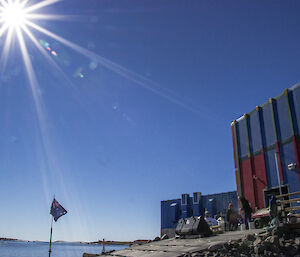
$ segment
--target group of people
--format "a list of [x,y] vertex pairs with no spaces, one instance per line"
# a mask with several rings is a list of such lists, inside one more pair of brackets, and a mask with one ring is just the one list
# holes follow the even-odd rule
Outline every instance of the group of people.
[[[235,230],[236,230],[237,227],[241,217],[238,214],[234,209],[234,207],[232,203],[230,203],[226,212],[226,219],[228,223],[228,228],[230,231]],[[239,199],[241,203],[241,209],[243,213],[243,223],[245,224],[245,228],[248,229],[249,229],[249,223],[251,219],[252,213],[252,209],[248,201],[245,197],[244,197],[239,198]]]
[[[252,213],[252,209],[248,201],[245,197],[243,197],[239,198],[239,199],[241,203],[241,209],[243,214],[243,218],[236,212],[232,203],[230,203],[226,211],[226,219],[228,226],[229,231],[233,231],[237,229],[238,223],[244,223],[246,229],[249,229],[249,223],[251,220]],[[222,215],[219,211],[215,217],[215,218],[210,217],[210,214],[207,210],[205,213],[205,220],[208,224],[209,226],[213,226],[218,225],[218,221],[223,221]]]

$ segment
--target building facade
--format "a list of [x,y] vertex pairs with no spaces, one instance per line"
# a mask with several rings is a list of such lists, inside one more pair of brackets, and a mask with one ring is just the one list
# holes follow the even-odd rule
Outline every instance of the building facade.
[[161,201],[161,235],[166,234],[170,237],[173,237],[175,234],[175,229],[180,218],[187,218],[193,216],[199,216],[204,215],[205,210],[209,211],[213,218],[218,212],[222,212],[224,216],[229,203],[233,204],[237,211],[237,191],[232,191],[234,192],[218,193],[220,194],[203,195],[199,192],[195,192],[192,197],[188,194],[182,194],[181,198],[172,200]]
[[[287,89],[281,94],[262,105],[257,107],[252,111],[236,120],[231,124],[232,129],[234,152],[236,178],[238,195],[243,196],[249,201],[254,208],[260,209],[268,206],[268,195],[272,193],[276,194],[300,191],[300,174],[299,170],[300,148],[300,84],[296,84],[293,88]],[[299,195],[294,196],[299,198]],[[297,203],[292,204],[297,206]]]

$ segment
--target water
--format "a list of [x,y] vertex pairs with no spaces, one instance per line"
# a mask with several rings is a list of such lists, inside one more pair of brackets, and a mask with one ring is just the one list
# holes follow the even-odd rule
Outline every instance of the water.
[[[29,242],[7,241],[0,241],[0,257],[48,257],[49,243],[43,242]],[[84,252],[91,253],[101,253],[102,245],[88,245],[77,243],[52,243],[52,250],[51,257],[82,257]],[[124,245],[118,246],[120,245],[106,245],[105,248],[106,251],[113,250],[121,250],[128,247]]]

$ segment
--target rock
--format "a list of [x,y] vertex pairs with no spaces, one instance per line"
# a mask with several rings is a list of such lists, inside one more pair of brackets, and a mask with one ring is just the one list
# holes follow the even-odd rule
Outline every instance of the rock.
[[275,244],[278,245],[279,243],[279,239],[277,235],[272,236],[268,237],[265,241],[267,241],[271,244]]
[[264,246],[260,244],[261,245],[258,245],[254,247],[254,251],[256,254],[260,254],[264,253],[265,247]]
[[231,252],[237,252],[238,249],[234,247],[232,249],[231,247]]
[[164,234],[161,238],[161,240],[169,239],[168,235],[166,234]]
[[288,254],[291,256],[297,255],[296,254],[298,251],[297,247],[293,246],[291,246],[288,251]]
[[160,237],[156,237],[153,241],[160,241],[161,240]]
[[214,243],[216,244],[211,244],[208,248],[209,251],[216,251],[223,248],[224,243]]
[[229,243],[225,243],[223,246],[223,249],[227,251],[230,249],[231,249],[231,245]]
[[248,252],[249,250],[249,246],[251,245],[251,241],[245,241],[241,243],[240,243],[238,248],[239,252],[244,253]]
[[255,247],[260,244],[262,243],[262,239],[260,237],[256,238],[256,239],[253,243],[254,248]]
[[274,253],[280,253],[280,248],[279,250],[278,244],[273,244],[270,246],[270,250]]
[[254,242],[256,239],[255,235],[249,234],[243,238],[243,241],[246,241],[244,240]]
[[193,257],[199,257],[204,256],[200,253],[194,253],[190,256]]
[[296,245],[298,245],[299,247],[300,243],[300,238],[299,237],[295,238],[295,241],[294,241]]
[[279,245],[281,248],[285,247],[285,243],[283,238],[279,238]]
[[268,251],[274,248],[275,250],[275,246],[278,245],[279,240],[278,237],[279,236],[274,235],[276,236],[270,236],[265,239],[261,244],[262,245],[265,247],[265,250],[269,250]]
[[276,227],[272,229],[271,233],[273,236],[276,235],[280,237],[282,237],[283,233],[284,233],[284,229],[283,229],[280,227]]

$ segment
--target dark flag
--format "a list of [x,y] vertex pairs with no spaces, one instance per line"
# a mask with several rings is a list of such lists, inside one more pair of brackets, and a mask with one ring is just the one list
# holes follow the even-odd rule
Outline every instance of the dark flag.
[[56,222],[59,218],[67,213],[67,212],[58,202],[58,201],[54,198],[52,203],[50,213],[53,217],[55,221]]

